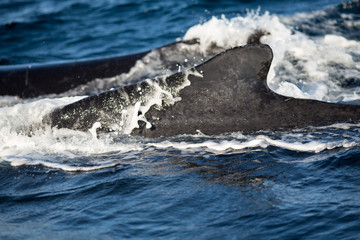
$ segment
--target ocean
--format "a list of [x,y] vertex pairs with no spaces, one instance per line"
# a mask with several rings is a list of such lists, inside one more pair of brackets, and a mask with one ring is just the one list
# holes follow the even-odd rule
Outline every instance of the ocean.
[[274,59],[267,79],[269,87],[277,93],[292,97],[360,105],[360,1],[304,0],[285,1],[281,0],[224,0],[153,1],[105,0],[100,1],[72,0],[0,0],[0,70],[13,65],[54,63],[131,54],[150,50],[177,41],[199,38],[199,46],[195,49],[186,49],[188,56],[169,54],[172,60],[170,64],[152,55],[137,63],[130,71],[111,78],[98,79],[60,94],[48,94],[30,98],[21,98],[17,96],[0,96],[0,239],[327,239],[360,239],[360,123],[338,123],[327,126],[301,128],[284,131],[260,131],[249,134],[235,132],[212,136],[203,134],[174,136],[152,139],[111,132],[106,134],[54,128],[44,125],[42,119],[54,109],[88,96],[133,82],[176,72],[201,63],[215,54],[208,50],[214,46],[221,51],[232,47],[245,45],[249,36],[257,30],[265,32],[261,42],[270,46],[274,53]]

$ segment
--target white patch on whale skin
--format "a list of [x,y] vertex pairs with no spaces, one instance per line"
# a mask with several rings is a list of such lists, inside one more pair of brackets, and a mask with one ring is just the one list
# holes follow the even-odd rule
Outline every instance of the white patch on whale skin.
[[134,129],[139,128],[138,122],[141,121],[145,123],[147,129],[151,129],[152,125],[146,118],[145,115],[153,105],[160,109],[164,106],[174,105],[176,102],[181,101],[180,92],[185,88],[191,85],[189,78],[189,74],[198,77],[203,77],[203,75],[194,69],[189,69],[183,73],[182,80],[178,85],[169,87],[166,81],[168,76],[160,77],[154,80],[145,80],[147,86],[146,89],[141,89],[140,85],[136,88],[139,93],[140,91],[142,97],[135,102],[127,106],[123,106],[120,123],[116,124],[112,124],[111,129],[118,132],[122,134],[130,134]]

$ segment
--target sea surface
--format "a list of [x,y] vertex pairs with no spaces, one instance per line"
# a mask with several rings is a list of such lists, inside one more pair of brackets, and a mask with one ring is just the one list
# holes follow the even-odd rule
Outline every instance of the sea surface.
[[231,47],[244,45],[251,34],[258,30],[267,33],[259,40],[273,48],[274,58],[268,78],[270,88],[280,94],[295,97],[360,105],[360,1],[312,0],[275,1],[255,0],[224,0],[153,1],[107,0],[97,1],[75,0],[0,0],[0,68],[21,64],[37,64],[124,55],[150,50],[175,41],[198,38],[200,43],[185,59],[180,51],[174,65],[168,65],[150,56],[150,61],[141,61],[128,72],[113,78],[100,79],[62,94],[23,99],[13,96],[0,96],[0,239],[325,239],[360,239],[360,123],[339,123],[328,126],[297,129],[289,131],[262,131],[251,134],[236,132],[213,136],[201,134],[152,139],[112,133],[100,135],[90,132],[51,128],[42,124],[42,118],[54,109],[93,93],[163,74],[170,74],[200,63],[214,54],[213,46],[220,51]]

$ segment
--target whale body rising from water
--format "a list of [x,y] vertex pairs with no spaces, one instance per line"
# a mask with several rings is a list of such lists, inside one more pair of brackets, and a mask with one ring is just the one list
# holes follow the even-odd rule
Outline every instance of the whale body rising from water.
[[272,61],[273,55],[271,48],[266,45],[247,45],[230,49],[191,69],[165,77],[152,80],[148,80],[89,97],[69,105],[54,110],[46,119],[53,126],[86,131],[95,126],[98,131],[118,131],[122,133],[149,137],[172,136],[180,134],[195,134],[200,131],[205,134],[210,135],[239,131],[249,133],[261,130],[284,130],[309,126],[319,126],[339,122],[357,122],[360,118],[360,106],[329,103],[313,100],[297,99],[276,94],[267,87],[267,75]]

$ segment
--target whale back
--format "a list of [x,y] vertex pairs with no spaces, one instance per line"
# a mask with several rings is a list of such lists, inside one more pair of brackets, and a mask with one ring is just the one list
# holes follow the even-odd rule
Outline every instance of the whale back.
[[99,123],[98,130],[107,131],[117,131],[121,133],[149,137],[172,136],[180,134],[195,134],[199,132],[210,135],[239,131],[247,133],[262,130],[281,130],[307,126],[311,125],[315,126],[344,121],[355,121],[360,119],[360,106],[327,103],[313,100],[297,99],[279,95],[268,89],[267,78],[273,56],[271,48],[267,45],[247,45],[242,47],[236,47],[223,52],[196,67],[165,77],[144,81],[89,97],[56,110],[49,116],[52,126],[76,129],[85,131],[93,127],[95,123]]

